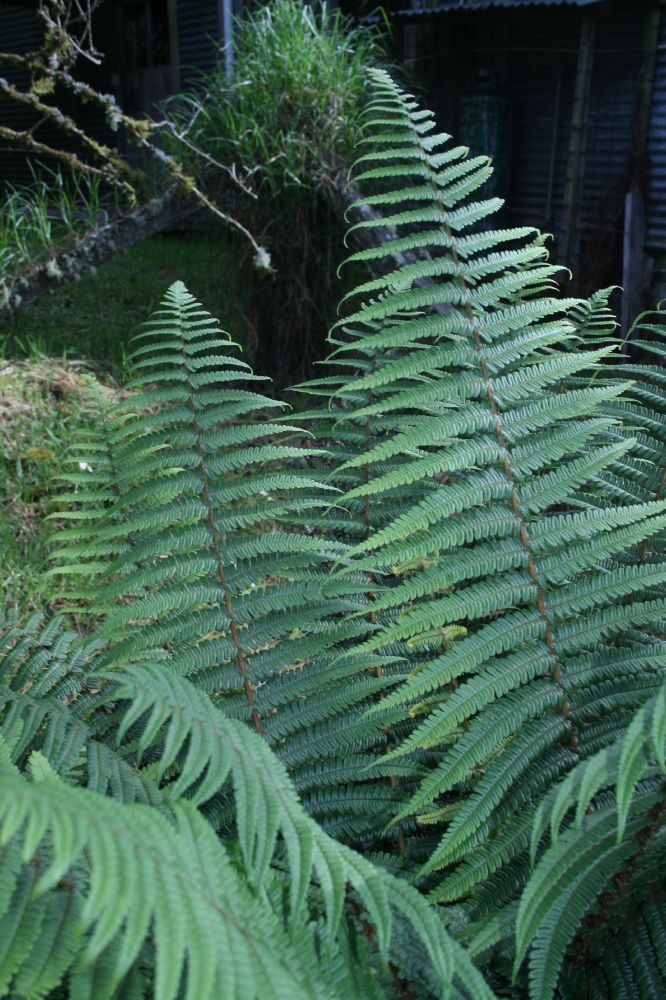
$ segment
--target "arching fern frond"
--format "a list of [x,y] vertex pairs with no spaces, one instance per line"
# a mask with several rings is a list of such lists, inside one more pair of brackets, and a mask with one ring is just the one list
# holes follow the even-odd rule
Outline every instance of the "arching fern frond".
[[[417,726],[387,758],[385,766],[409,753],[435,752],[440,758],[397,819],[413,816],[434,829],[439,814],[443,835],[422,873],[444,868],[444,881],[433,889],[431,899],[467,899],[471,917],[483,913],[480,885],[519,884],[528,878],[529,815],[563,774],[618,734],[597,728],[609,712],[634,712],[658,690],[666,650],[660,638],[631,631],[657,623],[664,616],[664,565],[658,560],[631,560],[642,544],[664,531],[662,500],[619,508],[591,503],[590,496],[637,445],[634,435],[614,433],[631,382],[599,378],[612,347],[579,345],[580,337],[608,321],[605,293],[584,304],[552,295],[552,279],[558,270],[547,263],[542,238],[518,231],[463,234],[497,206],[469,200],[488,174],[485,161],[465,160],[466,150],[447,148],[448,136],[435,134],[432,118],[380,71],[373,73],[376,98],[368,110],[367,141],[376,147],[359,161],[370,184],[381,176],[382,189],[369,202],[389,208],[384,222],[398,227],[401,247],[429,249],[430,261],[403,267],[355,289],[356,307],[339,325],[337,357],[357,366],[354,375],[331,389],[334,403],[346,401],[352,421],[371,416],[383,420],[383,436],[366,452],[348,459],[340,471],[367,468],[366,479],[349,489],[344,501],[381,505],[392,489],[427,484],[404,508],[355,545],[353,567],[376,580],[369,613],[382,616],[379,628],[355,650],[370,654],[410,645],[410,676],[381,703],[416,717]],[[360,361],[372,350],[373,336],[389,358],[370,372]],[[380,389],[383,397],[376,403],[362,395]],[[372,251],[354,255],[358,261],[376,258]]]
[[533,859],[545,828],[549,825],[551,841],[556,844],[560,825],[570,810],[575,809],[573,825],[580,833],[589,804],[604,788],[616,789],[617,828],[616,837],[619,842],[622,838],[633,795],[637,782],[647,775],[666,774],[666,687],[662,687],[658,693],[641,707],[634,715],[630,723],[614,743],[578,764],[540,806],[533,826],[531,852]]
[[[22,919],[13,927],[0,968],[0,981],[19,984],[35,973],[37,949],[50,949],[45,965],[55,985],[69,971],[71,983],[78,982],[89,962],[106,962],[106,990],[93,995],[110,997],[127,976],[139,975],[135,963],[154,964],[155,997],[175,997],[186,971],[185,996],[337,997],[339,984],[352,973],[337,965],[353,925],[371,922],[373,948],[409,973],[404,957],[394,953],[393,927],[405,921],[419,942],[419,969],[428,966],[442,996],[493,996],[474,967],[446,932],[417,891],[328,837],[300,805],[285,770],[264,742],[243,723],[227,718],[188,681],[145,664],[114,673],[115,694],[125,715],[118,738],[122,745],[128,729],[135,735],[127,747],[140,754],[145,747],[160,747],[160,756],[148,769],[162,783],[171,807],[158,810],[142,805],[121,805],[95,793],[65,786],[39,752],[30,757],[31,785],[18,775],[6,754],[0,778],[0,839],[9,846],[3,857],[1,882],[14,919],[22,904],[38,938],[29,938]],[[230,774],[233,780],[236,830],[240,839],[240,870],[230,862],[215,832],[194,809],[221,789]],[[63,907],[73,915],[50,929],[48,924]],[[290,931],[285,929],[283,896],[290,898]],[[285,865],[290,875],[283,891],[279,871]],[[320,908],[326,916],[325,930],[316,923]]]
[[[334,997],[317,973],[311,943],[303,939],[298,950],[289,942],[269,908],[252,898],[215,835],[194,808],[183,803],[174,808],[174,824],[146,806],[120,804],[91,792],[66,786],[43,772],[38,758],[33,758],[33,784],[13,775],[0,778],[0,836],[5,847],[1,908],[11,916],[14,933],[3,934],[4,953],[0,977],[5,992],[14,980],[14,990],[36,996],[35,972],[37,954],[46,952],[39,988],[55,987],[77,956],[93,962],[117,936],[110,997],[138,958],[141,945],[150,938],[155,948],[154,995],[161,1000],[176,998],[187,962],[187,997],[227,996],[231,997]],[[28,938],[25,922],[30,920],[36,931]],[[6,862],[7,849],[13,858],[13,872]],[[80,929],[90,932],[81,944]]]
[[236,804],[236,826],[246,871],[257,886],[261,885],[276,854],[284,853],[289,872],[289,899],[295,920],[306,900],[310,881],[313,877],[323,893],[328,936],[334,936],[344,911],[346,886],[352,886],[373,924],[380,951],[387,952],[392,932],[390,910],[411,925],[413,932],[420,938],[441,981],[449,984],[454,973],[483,993],[485,989],[477,973],[448,938],[417,892],[405,883],[364,860],[362,856],[328,836],[304,810],[295,793],[286,771],[265,743],[240,722],[228,718],[187,680],[162,671],[159,665],[147,664],[110,672],[116,685],[115,696],[127,702],[119,737],[141,719],[141,734],[136,745],[139,755],[160,736],[161,751],[156,760],[156,776],[171,776],[166,788],[170,802],[178,802],[185,794],[190,802],[201,805],[211,800],[231,776]]
[[137,771],[122,753],[118,753],[98,736],[100,722],[104,720],[97,689],[90,690],[90,674],[102,643],[93,640],[82,643],[76,633],[66,630],[62,618],[54,618],[47,622],[37,613],[21,627],[12,611],[0,625],[0,728],[12,762],[23,767],[33,752],[40,751],[56,774],[101,794],[109,794],[121,802],[137,802],[161,806],[161,797],[155,783],[147,773]]

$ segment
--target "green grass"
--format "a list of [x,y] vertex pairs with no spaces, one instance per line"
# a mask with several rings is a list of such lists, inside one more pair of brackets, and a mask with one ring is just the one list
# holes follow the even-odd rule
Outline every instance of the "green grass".
[[8,295],[8,287],[15,278],[21,276],[33,266],[49,259],[59,250],[65,248],[85,233],[106,221],[109,215],[117,210],[117,200],[113,192],[104,192],[99,178],[77,173],[65,174],[58,169],[53,171],[43,164],[33,165],[29,162],[34,178],[32,184],[20,187],[8,185],[0,202],[0,304]]
[[168,286],[179,277],[244,347],[251,360],[252,341],[244,315],[248,292],[239,263],[239,252],[228,238],[159,236],[118,255],[92,273],[19,311],[0,328],[0,386],[0,606],[19,608],[23,614],[46,605],[51,596],[44,573],[48,566],[49,538],[59,525],[45,520],[62,471],[64,455],[75,429],[86,419],[80,407],[80,380],[77,374],[83,363],[109,383],[122,376],[129,339],[158,303]]
[[171,235],[154,237],[113,258],[94,272],[53,292],[0,323],[0,355],[8,359],[46,356],[62,360],[83,359],[90,362],[96,370],[118,377],[122,374],[128,343],[137,327],[157,305],[169,285],[176,279],[182,279],[211,313],[218,316],[229,333],[251,355],[253,345],[251,328],[245,317],[249,286],[239,271],[239,250],[230,236],[212,238]]

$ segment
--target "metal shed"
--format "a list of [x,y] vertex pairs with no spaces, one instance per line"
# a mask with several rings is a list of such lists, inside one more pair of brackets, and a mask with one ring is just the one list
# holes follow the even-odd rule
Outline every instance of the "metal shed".
[[443,126],[476,151],[494,155],[498,177],[495,192],[506,198],[505,222],[536,225],[554,235],[554,257],[573,268],[577,293],[588,293],[605,284],[625,284],[627,309],[636,313],[666,253],[666,22],[659,0],[387,0],[399,54]]
[[[240,10],[241,0],[108,0],[95,14],[95,31],[106,57],[99,68],[89,64],[81,66],[81,77],[102,92],[113,92],[121,106],[132,112],[151,112],[162,99],[193,83],[200,72],[212,69],[226,34],[230,35],[232,17]],[[41,26],[35,10],[37,4],[24,0],[0,1],[0,51],[26,52],[38,47]],[[0,145],[0,182],[26,183],[31,177],[24,152]],[[74,111],[89,135],[111,144],[116,141],[99,112],[88,105],[79,105]],[[34,120],[30,110],[0,98],[0,121],[16,129],[30,127]],[[15,68],[0,66],[0,75],[20,85],[27,82]],[[46,141],[63,142],[62,136],[43,128],[41,133]]]

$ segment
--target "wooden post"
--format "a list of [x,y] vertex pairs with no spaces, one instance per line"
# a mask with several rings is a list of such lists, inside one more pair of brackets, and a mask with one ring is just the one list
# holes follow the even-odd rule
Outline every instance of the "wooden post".
[[225,68],[228,79],[232,79],[234,74],[233,26],[233,0],[218,0],[218,17],[224,48]]
[[625,197],[625,204],[623,250],[623,269],[622,282],[623,290],[621,308],[621,333],[626,336],[632,322],[640,310],[643,281],[644,263],[645,217],[642,194],[638,183],[635,179]]
[[575,270],[578,256],[578,228],[586,139],[595,38],[595,21],[591,13],[584,13],[581,20],[581,29],[577,62],[574,100],[570,130],[570,135],[561,222],[558,239],[557,254],[559,261]]

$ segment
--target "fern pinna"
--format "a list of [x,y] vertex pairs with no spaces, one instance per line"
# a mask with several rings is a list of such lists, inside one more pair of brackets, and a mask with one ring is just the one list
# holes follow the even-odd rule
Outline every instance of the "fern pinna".
[[[356,418],[380,412],[385,424],[372,449],[348,462],[368,466],[372,474],[345,496],[381,504],[390,489],[426,479],[438,484],[353,548],[353,566],[388,584],[369,609],[390,619],[359,648],[370,653],[406,642],[414,648],[409,678],[385,699],[389,706],[402,704],[416,723],[413,732],[387,756],[387,764],[419,750],[440,748],[440,759],[397,819],[413,816],[429,826],[440,821],[440,841],[420,872],[432,902],[459,900],[479,936],[493,919],[497,941],[511,935],[512,902],[530,874],[529,843],[534,814],[553,784],[624,731],[633,713],[660,688],[666,649],[657,627],[664,613],[664,563],[627,556],[666,526],[666,507],[661,497],[617,507],[597,502],[608,469],[638,454],[636,437],[613,433],[617,420],[615,402],[631,383],[602,377],[611,347],[571,348],[580,333],[568,316],[583,306],[553,294],[550,285],[557,269],[547,263],[542,238],[527,230],[475,231],[472,224],[491,215],[497,202],[470,200],[491,169],[484,158],[467,158],[465,148],[447,147],[449,136],[433,133],[433,118],[378,71],[365,141],[375,147],[358,160],[356,180],[381,187],[365,201],[388,212],[383,219],[359,224],[395,226],[397,238],[351,258],[366,262],[399,250],[428,250],[428,259],[398,268],[356,288],[356,308],[339,323],[347,360],[366,352],[374,334],[395,358],[375,373],[364,366],[334,392],[334,400],[349,398]],[[652,824],[651,810],[636,805],[635,837]],[[534,996],[551,995],[554,981],[534,975]],[[381,386],[382,403],[352,403]],[[495,921],[500,906],[506,905],[506,921]]]

